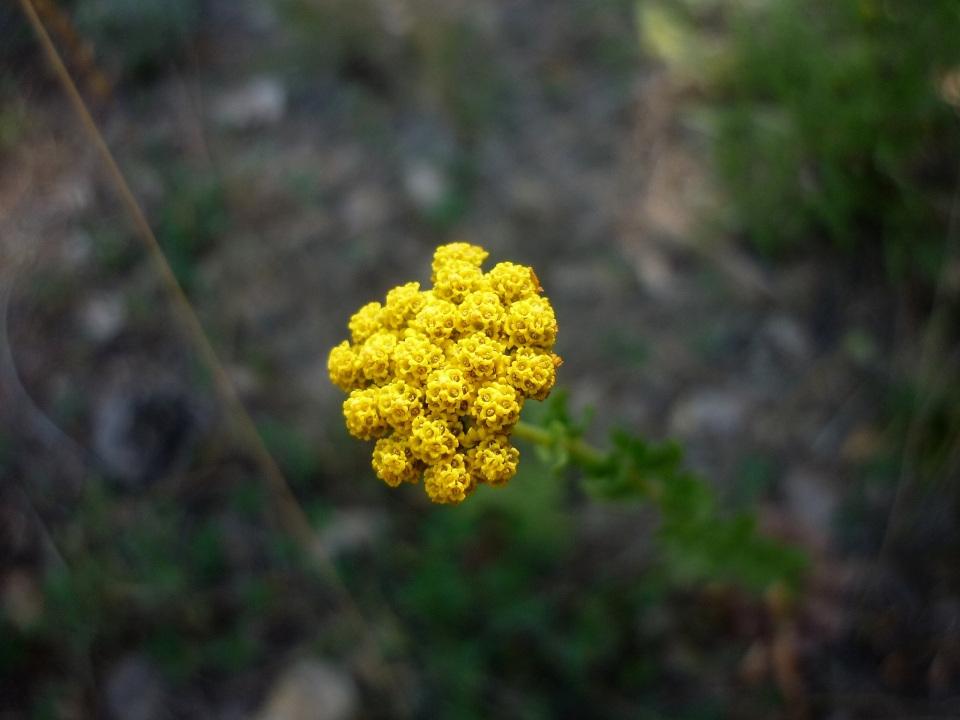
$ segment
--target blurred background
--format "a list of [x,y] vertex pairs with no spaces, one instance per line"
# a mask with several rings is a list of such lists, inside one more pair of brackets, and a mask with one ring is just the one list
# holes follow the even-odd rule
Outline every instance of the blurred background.
[[[15,1],[0,8],[0,719],[71,719],[348,720],[366,718],[935,718],[960,716],[960,315],[960,122],[960,3],[955,0],[33,0],[240,396],[335,564],[350,599],[285,532],[268,484],[90,141]],[[371,445],[349,438],[325,361],[354,311],[407,280],[427,282],[433,248],[456,239],[483,245],[492,259],[533,265],[559,319],[560,380],[576,413],[596,408],[587,438],[604,448],[610,428],[683,443],[687,467],[711,483],[725,512],[751,514],[762,532],[803,550],[809,564],[800,588],[752,594],[734,583],[696,582],[673,571],[657,548],[657,514],[645,505],[591,500],[574,473],[556,474],[522,443],[521,471],[505,490],[483,487],[460,508],[431,506],[420,485],[390,491],[369,468]]]

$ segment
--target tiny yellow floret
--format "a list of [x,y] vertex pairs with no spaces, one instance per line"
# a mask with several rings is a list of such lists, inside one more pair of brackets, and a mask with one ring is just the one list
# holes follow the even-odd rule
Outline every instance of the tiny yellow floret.
[[432,372],[440,367],[444,361],[444,351],[424,336],[414,334],[405,338],[398,345],[394,352],[394,358],[396,369],[397,377],[415,385],[421,386]]
[[536,295],[540,290],[537,278],[531,268],[526,267],[507,262],[496,265],[488,274],[488,283],[490,290],[496,293],[506,305]]
[[478,267],[467,262],[460,261],[451,263],[441,267],[436,271],[433,291],[435,296],[456,304],[463,302],[464,298],[482,283],[483,274]]
[[479,333],[488,337],[493,337],[499,334],[506,315],[502,304],[497,294],[490,291],[475,291],[467,294],[459,307],[459,320],[457,327],[461,334]]
[[392,366],[392,356],[397,343],[396,337],[388,332],[376,332],[365,341],[358,354],[359,365],[365,378],[379,384],[389,381],[393,374],[391,370]]
[[504,435],[497,435],[482,441],[468,451],[468,463],[471,469],[471,473],[478,482],[484,482],[493,487],[503,487],[515,473],[519,459],[519,452],[509,444],[509,438]]
[[538,349],[521,347],[513,353],[509,370],[507,376],[509,383],[519,392],[535,400],[545,400],[555,381],[558,356],[542,354]]
[[388,291],[382,313],[383,323],[389,328],[395,330],[403,328],[414,318],[428,301],[428,295],[419,291],[420,286],[419,282],[411,282]]
[[459,367],[449,365],[432,373],[426,385],[426,397],[428,406],[435,415],[454,419],[467,413],[469,409],[470,388],[464,374],[463,370]]
[[557,330],[557,325],[552,308],[545,299],[538,297],[530,297],[511,304],[505,323],[505,332],[509,338],[510,344],[518,348],[527,346],[551,349],[555,341]]
[[363,383],[363,374],[356,351],[351,347],[348,341],[345,341],[331,351],[328,361],[328,370],[332,382],[346,392],[357,388]]
[[417,483],[423,466],[414,459],[406,438],[399,435],[393,435],[377,441],[373,455],[373,467],[379,477],[392,487],[396,487],[403,482]]
[[360,344],[382,328],[381,313],[382,315],[382,305],[378,302],[371,302],[360,309],[350,320],[348,326],[351,332],[352,337],[354,344]]
[[482,385],[472,406],[471,418],[478,427],[494,430],[500,430],[513,425],[518,421],[521,408],[514,388],[507,384],[496,382],[487,382]]
[[418,282],[407,283],[389,291],[383,305],[376,301],[362,307],[349,321],[351,340],[332,348],[327,364],[331,381],[350,395],[342,405],[349,433],[363,440],[377,439],[371,463],[378,476],[393,487],[423,478],[426,491],[433,502],[456,505],[482,484],[502,488],[516,472],[520,453],[509,442],[525,399],[545,400],[553,386],[561,359],[551,352],[557,333],[556,318],[531,268],[506,262],[483,274],[481,267],[488,254],[483,248],[465,243],[454,243],[437,248],[432,265],[432,290],[421,290]]
[[445,460],[427,468],[424,474],[424,484],[429,497],[435,502],[456,505],[462,501],[475,490],[476,484],[474,479],[467,470],[464,455],[456,454]]
[[483,248],[460,242],[439,246],[435,252],[432,267],[433,274],[431,278],[431,282],[436,282],[437,273],[445,267],[456,263],[463,262],[479,268],[489,255]]
[[441,342],[450,338],[455,331],[459,314],[456,305],[443,299],[434,299],[425,305],[411,322],[409,327],[421,333],[434,342]]
[[378,399],[378,407],[381,416],[398,432],[409,435],[412,430],[413,422],[424,413],[422,401],[424,393],[417,387],[402,380],[396,380],[381,388]]
[[380,388],[373,387],[363,390],[354,390],[344,403],[344,413],[348,430],[353,435],[362,440],[367,440],[387,434],[388,426],[386,420],[381,416],[378,407]]
[[410,447],[415,457],[431,465],[447,458],[455,452],[458,446],[458,440],[451,430],[450,425],[445,419],[420,417],[413,421],[410,439]]

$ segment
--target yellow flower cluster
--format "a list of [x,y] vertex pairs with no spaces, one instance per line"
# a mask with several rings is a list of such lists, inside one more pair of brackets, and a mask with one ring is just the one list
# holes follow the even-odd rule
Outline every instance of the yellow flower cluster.
[[551,352],[558,331],[555,316],[531,268],[502,262],[485,274],[480,267],[488,255],[481,247],[457,242],[438,248],[433,259],[432,290],[422,290],[415,281],[389,291],[385,304],[373,302],[360,309],[349,321],[352,343],[345,341],[330,352],[328,367],[332,382],[350,394],[343,406],[348,431],[362,440],[377,439],[372,464],[379,477],[393,487],[423,478],[428,496],[436,503],[458,504],[483,482],[497,488],[505,485],[515,472],[520,454],[508,441],[525,399],[545,400],[553,385],[561,359]]

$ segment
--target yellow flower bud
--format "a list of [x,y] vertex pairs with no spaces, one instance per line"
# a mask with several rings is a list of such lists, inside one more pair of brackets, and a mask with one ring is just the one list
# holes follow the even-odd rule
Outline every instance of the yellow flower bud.
[[540,291],[539,283],[531,268],[506,262],[497,265],[487,273],[486,278],[490,290],[497,294],[505,305],[534,296]]
[[440,246],[435,252],[432,266],[433,274],[430,281],[436,282],[438,271],[445,266],[454,263],[463,262],[478,268],[480,267],[489,254],[480,247],[461,242]]
[[509,358],[503,354],[503,348],[502,344],[479,333],[460,338],[453,350],[453,358],[457,365],[462,368],[467,378],[479,383],[496,379],[503,375],[509,363]]
[[442,419],[429,418],[421,416],[413,421],[410,439],[410,447],[415,458],[432,465],[454,454],[458,446],[458,439],[451,430],[449,423]]
[[382,328],[381,317],[382,305],[378,302],[372,302],[362,307],[355,315],[351,317],[348,326],[352,335],[353,342],[359,345]]
[[510,345],[516,347],[534,347],[548,349],[552,347],[556,339],[557,325],[552,307],[545,298],[535,296],[513,303],[509,308],[504,326],[505,333],[509,339]]
[[477,397],[473,404],[471,418],[478,426],[495,430],[504,428],[517,422],[521,408],[522,399],[518,400],[515,390],[509,385],[497,382],[485,382],[478,391]]
[[381,388],[378,398],[378,407],[381,416],[397,431],[407,434],[411,433],[413,421],[422,415],[424,411],[422,400],[423,392],[417,387],[401,380],[396,380]]
[[378,384],[389,381],[392,376],[392,356],[398,341],[395,336],[385,331],[380,331],[369,337],[360,349],[358,355],[358,361],[364,377]]
[[350,345],[348,341],[344,341],[331,350],[327,365],[331,381],[346,392],[359,388],[364,384],[364,378],[356,351]]
[[455,366],[447,366],[431,374],[426,385],[426,402],[429,413],[434,416],[455,418],[467,414],[471,397],[470,388],[462,370]]
[[374,387],[363,390],[353,390],[343,406],[348,431],[356,437],[362,440],[368,440],[385,435],[388,429],[387,421],[380,415],[378,407],[379,388]]
[[405,338],[396,347],[393,354],[397,377],[407,382],[422,387],[430,373],[442,366],[444,361],[444,354],[440,347],[433,344],[427,337],[420,335],[412,335]]
[[477,482],[487,483],[492,487],[503,487],[516,472],[519,459],[519,451],[510,445],[508,438],[504,435],[497,435],[483,440],[477,445],[469,450],[467,455],[470,472]]
[[433,294],[437,297],[458,304],[482,282],[483,274],[479,268],[467,262],[452,262],[440,267],[435,274]]
[[457,328],[462,334],[479,333],[494,338],[498,336],[505,318],[506,314],[497,294],[489,291],[475,291],[466,295],[458,309],[459,313]]
[[431,292],[419,292],[420,284],[416,282],[411,282],[388,291],[382,313],[383,323],[392,330],[397,330],[405,327],[419,312],[432,297]]
[[410,324],[411,328],[421,333],[436,343],[449,339],[456,329],[458,314],[456,306],[452,303],[442,299],[432,298],[420,311]]
[[510,358],[511,362],[507,374],[507,381],[521,396],[538,400],[544,400],[549,394],[554,384],[556,377],[555,355],[543,354],[532,348],[518,348]]
[[373,454],[373,467],[379,477],[392,487],[397,487],[403,482],[417,483],[422,467],[414,458],[407,441],[404,437],[395,434],[377,441]]
[[464,455],[456,454],[439,463],[427,468],[424,474],[424,485],[429,496],[434,502],[444,504],[457,505],[475,490],[476,483],[467,470]]

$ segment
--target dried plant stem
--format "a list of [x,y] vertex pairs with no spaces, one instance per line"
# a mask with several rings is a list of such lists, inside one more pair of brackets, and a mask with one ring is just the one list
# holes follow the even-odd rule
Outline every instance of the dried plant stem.
[[383,657],[373,633],[363,617],[354,599],[340,577],[325,545],[315,532],[237,394],[170,266],[152,230],[50,37],[36,12],[31,0],[19,0],[58,79],[80,118],[86,132],[104,162],[111,180],[157,268],[162,283],[177,307],[181,318],[207,365],[213,374],[217,390],[230,409],[232,418],[237,424],[268,484],[276,513],[282,527],[300,547],[304,549],[335,594],[346,617],[362,639],[368,660],[373,660],[378,683],[394,695],[399,717],[412,717],[412,711],[400,684]]

